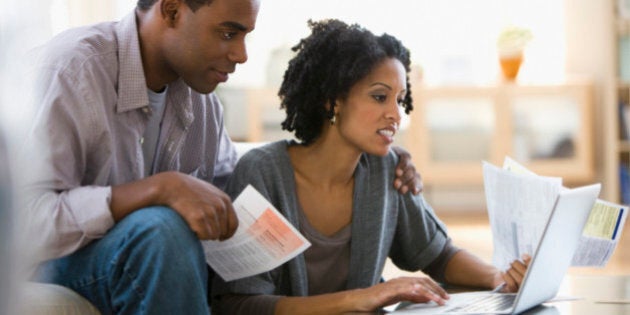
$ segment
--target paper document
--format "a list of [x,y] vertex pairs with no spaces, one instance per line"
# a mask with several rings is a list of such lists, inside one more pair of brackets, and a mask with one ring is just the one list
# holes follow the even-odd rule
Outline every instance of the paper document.
[[231,238],[223,241],[202,241],[207,263],[226,281],[229,281],[262,273],[277,267],[301,253],[311,245],[273,206],[273,205],[249,184],[233,203],[239,222],[238,229]]
[[[498,268],[507,269],[513,260],[518,259],[525,253],[533,255],[558,194],[563,188],[561,178],[539,176],[507,156],[502,169],[486,162],[483,163],[484,186],[490,223],[494,242],[493,262]],[[572,262],[572,266],[583,266],[602,267],[606,265],[617,245],[624,227],[628,211],[628,207],[615,204],[598,199],[595,203],[585,227],[577,250]]]
[[573,266],[595,266],[604,267],[609,260],[618,244],[626,219],[628,212],[627,206],[622,206],[598,199],[594,205],[584,230],[582,236],[572,263]]
[[558,194],[563,186],[560,178],[535,176],[520,174],[499,168],[484,161],[483,167],[484,183],[488,214],[493,236],[493,264],[503,270],[508,269],[511,262],[520,258],[523,253],[533,255]]

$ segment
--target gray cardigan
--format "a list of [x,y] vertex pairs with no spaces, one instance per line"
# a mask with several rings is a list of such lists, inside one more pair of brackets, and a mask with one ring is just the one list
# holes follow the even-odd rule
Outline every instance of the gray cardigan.
[[[402,195],[393,189],[394,171],[398,158],[395,153],[391,152],[386,156],[381,157],[363,154],[355,171],[355,183],[353,204],[350,269],[347,281],[347,289],[363,288],[378,284],[388,256],[396,266],[404,270],[417,271],[426,267],[440,255],[448,240],[446,228],[423,198],[409,193]],[[295,227],[299,227],[299,210],[293,170],[287,151],[288,146],[299,145],[293,141],[279,141],[251,150],[240,159],[225,191],[234,199],[250,183],[275,206]],[[226,283],[219,276],[215,277],[212,290],[213,298],[225,294],[296,296],[308,296],[308,283],[305,260],[303,254],[297,257],[272,271]]]

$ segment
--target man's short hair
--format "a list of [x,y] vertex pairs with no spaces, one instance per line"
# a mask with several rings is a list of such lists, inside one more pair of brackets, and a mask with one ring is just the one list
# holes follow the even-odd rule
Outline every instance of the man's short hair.
[[[204,5],[209,5],[214,0],[184,0],[185,3],[190,7],[193,12],[197,10],[200,7]],[[158,0],[138,0],[137,4],[137,8],[143,11],[145,11],[152,7],[157,1]]]

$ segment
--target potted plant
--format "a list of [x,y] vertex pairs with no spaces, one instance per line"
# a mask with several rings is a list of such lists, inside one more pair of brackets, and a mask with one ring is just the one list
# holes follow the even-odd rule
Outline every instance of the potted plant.
[[532,38],[532,34],[529,29],[514,26],[510,26],[503,29],[500,33],[497,40],[497,49],[500,63],[503,75],[508,80],[513,81],[518,74],[523,58],[523,51]]

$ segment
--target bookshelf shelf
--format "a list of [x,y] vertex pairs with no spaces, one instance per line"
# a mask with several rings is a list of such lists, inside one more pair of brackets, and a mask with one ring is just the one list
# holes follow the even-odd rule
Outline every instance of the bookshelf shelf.
[[617,120],[613,126],[616,126],[617,134],[614,157],[611,161],[617,170],[614,174],[607,174],[614,179],[613,184],[619,189],[616,193],[615,200],[611,201],[625,203],[629,202],[628,198],[630,192],[624,190],[630,189],[627,184],[630,180],[628,170],[628,166],[630,166],[630,18],[622,11],[627,9],[616,6],[614,32],[616,57],[614,62],[616,79],[615,104],[618,108],[617,113]]
[[630,19],[622,18],[621,17],[617,17],[616,22],[616,27],[617,33],[623,35],[630,34]]
[[630,140],[620,140],[619,145],[619,149],[618,149],[620,153],[626,153],[630,154]]
[[630,81],[626,81],[619,78],[618,77],[617,83],[617,87],[620,93],[624,93],[629,94],[630,86]]

